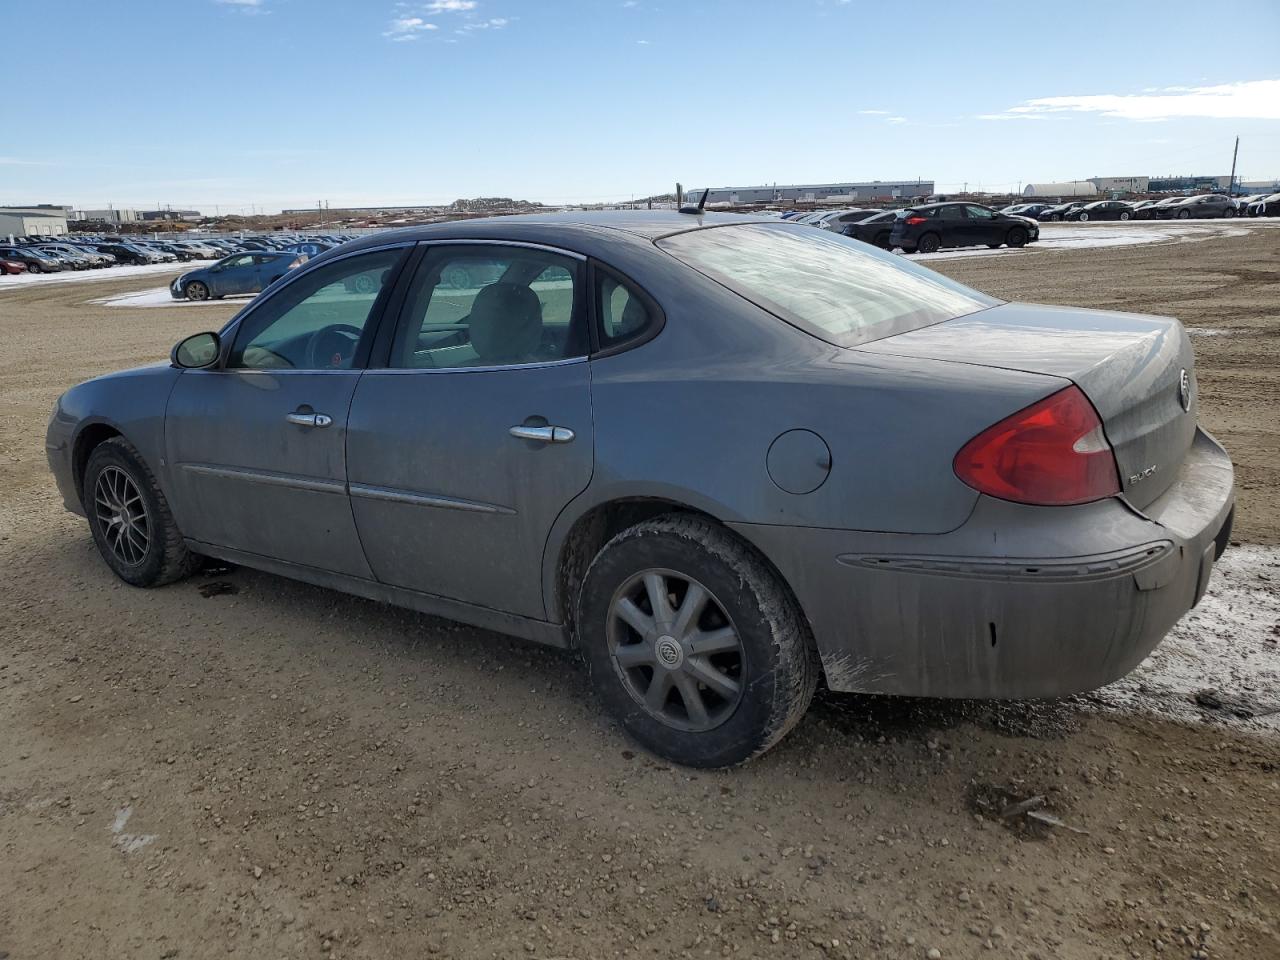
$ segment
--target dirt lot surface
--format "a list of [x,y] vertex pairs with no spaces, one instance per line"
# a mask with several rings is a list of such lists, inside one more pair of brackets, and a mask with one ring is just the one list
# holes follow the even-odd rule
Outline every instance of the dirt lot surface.
[[[179,335],[218,325],[235,307],[116,309],[85,302],[156,285],[158,278],[0,290],[0,958],[329,958],[706,956],[944,958],[1280,958],[1280,743],[1271,732],[1215,720],[1183,724],[1152,713],[1095,709],[1088,698],[1053,704],[984,705],[821,695],[810,715],[778,749],[743,769],[698,774],[657,762],[631,745],[593,706],[583,672],[570,656],[243,569],[208,573],[161,590],[137,591],[117,582],[97,556],[84,522],[62,511],[43,461],[44,424],[58,392],[89,376],[164,356]],[[1280,229],[1213,241],[938,262],[938,269],[1002,297],[1174,314],[1205,334],[1197,337],[1204,421],[1231,449],[1239,468],[1238,538],[1259,545],[1280,541]],[[1021,799],[1037,797],[1059,826],[1001,812]]]

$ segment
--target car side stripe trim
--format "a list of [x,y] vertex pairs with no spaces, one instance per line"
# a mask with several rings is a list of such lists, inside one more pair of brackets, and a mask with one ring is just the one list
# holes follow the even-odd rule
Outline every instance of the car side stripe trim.
[[199,463],[185,462],[177,465],[180,469],[194,474],[232,479],[268,485],[281,486],[311,491],[342,494],[346,494],[346,484],[341,481],[304,477],[296,475]]
[[352,482],[349,486],[351,496],[358,498],[473,512],[507,515],[515,515],[516,511],[507,507],[489,503],[456,498],[410,492],[399,489]]

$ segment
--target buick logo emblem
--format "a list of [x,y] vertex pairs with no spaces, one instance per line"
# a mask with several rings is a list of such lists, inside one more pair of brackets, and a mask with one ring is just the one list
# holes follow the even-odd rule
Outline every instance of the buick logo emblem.
[[1179,401],[1184,411],[1189,412],[1191,406],[1192,394],[1190,377],[1187,370],[1184,368],[1180,370],[1178,390]]

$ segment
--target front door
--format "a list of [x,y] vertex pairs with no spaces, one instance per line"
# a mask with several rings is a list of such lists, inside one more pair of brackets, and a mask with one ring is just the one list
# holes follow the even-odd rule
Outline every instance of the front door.
[[227,296],[244,294],[254,292],[257,273],[253,254],[240,254],[221,262],[210,269],[210,285],[212,293],[216,296]]
[[967,205],[966,210],[968,217],[970,244],[1000,244],[1005,242],[1005,232],[1008,227],[1007,221],[999,221],[994,212],[984,207],[973,205]]
[[552,524],[565,505],[588,485],[594,464],[583,261],[575,256],[512,244],[430,245],[412,282],[382,369],[373,364],[361,379],[353,399],[347,441],[351,501],[359,534],[374,575],[385,583],[538,619],[546,617],[542,591],[542,555]]
[[[177,523],[188,538],[253,554],[360,577],[370,576],[357,536],[346,489],[347,415],[367,354],[373,326],[404,248],[345,257],[297,278],[254,307],[227,336],[232,339],[220,368],[183,371],[169,399],[165,427],[166,459]],[[347,277],[372,271],[379,283],[361,293],[346,288]]]

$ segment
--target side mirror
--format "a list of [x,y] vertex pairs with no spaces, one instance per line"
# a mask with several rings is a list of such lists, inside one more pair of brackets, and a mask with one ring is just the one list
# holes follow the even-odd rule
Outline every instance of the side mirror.
[[181,368],[199,369],[209,367],[216,363],[220,355],[221,343],[219,335],[210,331],[190,336],[178,342],[171,351],[171,365]]

